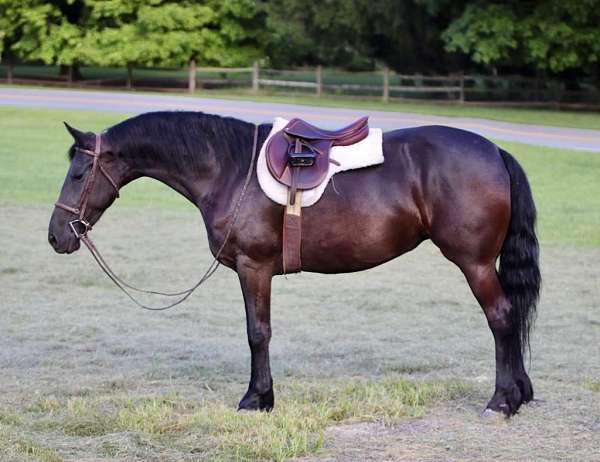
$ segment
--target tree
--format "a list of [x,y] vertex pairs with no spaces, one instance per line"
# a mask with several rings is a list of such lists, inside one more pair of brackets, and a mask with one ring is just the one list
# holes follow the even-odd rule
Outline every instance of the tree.
[[[72,65],[77,59],[78,51],[82,41],[83,33],[79,14],[73,15],[72,11],[79,11],[84,7],[83,2],[76,0],[50,2],[39,0],[0,0],[0,13],[3,32],[6,31],[4,45],[8,41],[11,51],[24,60],[40,60],[47,64],[57,64]],[[74,18],[74,22],[69,21]]]
[[372,69],[378,63],[384,63],[399,71],[408,72],[439,72],[456,66],[461,57],[445,54],[441,33],[462,10],[464,0],[331,0],[319,2],[307,2],[303,0],[270,0],[268,24],[271,32],[271,39],[267,53],[273,65],[280,66],[303,64],[320,64],[338,66],[351,69]]
[[0,0],[0,50],[11,51],[24,61],[40,60],[46,64],[73,65],[77,63],[120,66],[127,65],[130,70],[133,65],[156,66],[184,66],[192,59],[208,65],[230,66],[247,65],[262,55],[266,38],[264,9],[261,4],[251,0],[183,0],[55,0],[50,2],[41,0]]
[[467,7],[462,15],[453,21],[443,35],[448,51],[456,51],[468,54],[475,62],[487,65],[512,65],[519,64],[532,65],[536,70],[558,72],[570,69],[584,69],[589,71],[598,65],[600,58],[600,0],[546,0],[535,2],[520,2],[515,0],[498,4],[490,4],[479,2],[473,2]]
[[149,2],[141,0],[113,0],[109,2],[91,2],[93,25],[87,34],[83,53],[88,61],[101,65],[138,64],[148,66],[183,66],[192,58],[206,64],[227,65],[247,64],[261,55],[262,23],[254,20],[262,14],[251,0],[209,0],[204,2],[192,1],[156,0]]

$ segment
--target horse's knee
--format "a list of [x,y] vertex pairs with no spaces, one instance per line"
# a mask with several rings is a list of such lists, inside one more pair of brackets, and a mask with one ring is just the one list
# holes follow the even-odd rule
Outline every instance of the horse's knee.
[[251,348],[259,348],[265,346],[270,341],[271,335],[271,327],[265,324],[261,324],[248,329],[248,340]]

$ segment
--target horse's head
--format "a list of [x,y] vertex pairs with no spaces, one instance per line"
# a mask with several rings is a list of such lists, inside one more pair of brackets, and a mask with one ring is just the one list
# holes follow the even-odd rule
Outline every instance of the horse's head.
[[61,191],[49,224],[48,240],[57,253],[72,253],[80,247],[80,237],[86,233],[118,196],[118,188],[122,185],[126,167],[102,135],[81,132],[65,123],[67,129],[74,139],[74,143],[69,151],[70,165]]

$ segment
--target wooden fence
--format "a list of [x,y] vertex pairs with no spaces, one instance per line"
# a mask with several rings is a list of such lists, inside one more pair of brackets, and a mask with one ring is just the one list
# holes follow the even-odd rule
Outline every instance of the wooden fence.
[[257,92],[262,87],[278,87],[304,89],[312,89],[317,97],[323,96],[324,91],[336,94],[352,92],[375,93],[380,94],[383,101],[388,103],[391,94],[404,93],[429,95],[437,93],[446,95],[450,98],[463,102],[465,95],[465,75],[449,76],[433,76],[393,74],[396,80],[401,81],[400,85],[390,84],[390,70],[386,66],[380,74],[381,84],[373,84],[347,83],[324,83],[322,66],[315,68],[314,81],[277,80],[275,79],[261,78],[257,65],[253,69],[253,91]]
[[77,81],[72,70],[59,76],[57,67],[31,66],[14,67],[5,65],[0,68],[0,78],[10,83],[61,85],[88,87],[105,86],[160,90],[186,90],[193,93],[200,89],[221,88],[243,88],[255,93],[260,91],[313,94],[317,97],[344,95],[377,98],[385,102],[395,99],[447,100],[462,103],[466,101],[539,102],[556,102],[596,104],[600,103],[600,92],[596,86],[588,83],[579,90],[567,90],[563,82],[520,77],[472,75],[457,74],[445,76],[413,75],[398,74],[386,68],[372,72],[350,72],[320,67],[291,70],[279,70],[262,68],[256,63],[251,67],[232,67],[228,68],[198,67],[193,60],[187,69],[164,69],[100,68],[82,67]]

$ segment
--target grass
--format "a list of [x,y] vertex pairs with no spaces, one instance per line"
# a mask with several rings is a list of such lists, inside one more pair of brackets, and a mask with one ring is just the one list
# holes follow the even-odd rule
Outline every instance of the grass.
[[[0,460],[56,462],[75,460],[145,461],[282,460],[303,456],[303,461],[328,460],[593,460],[597,453],[598,379],[598,310],[600,271],[598,184],[594,177],[600,162],[598,154],[500,143],[519,158],[530,176],[538,207],[544,288],[533,338],[532,378],[540,403],[525,407],[511,422],[481,422],[477,416],[494,389],[493,342],[482,315],[459,270],[428,243],[398,259],[367,272],[333,276],[310,274],[273,279],[273,336],[271,355],[277,405],[272,413],[238,413],[235,408],[247,385],[249,363],[242,298],[234,272],[221,270],[190,302],[168,313],[138,312],[105,280],[83,251],[67,257],[53,254],[46,242],[46,223],[67,167],[66,150],[70,139],[59,122],[64,119],[83,129],[100,130],[127,115],[73,111],[0,108],[0,239],[4,244],[0,249],[0,347],[3,369],[0,381]],[[133,182],[96,227],[94,238],[118,272],[135,283],[163,288],[188,286],[210,258],[199,214],[181,198],[155,181]]]
[[[22,203],[51,203],[56,199],[67,168],[66,151],[72,140],[62,125],[63,119],[82,129],[99,131],[127,117],[127,114],[104,113],[49,109],[28,109],[0,107],[0,131],[3,135],[3,142],[0,146],[0,157],[3,167],[0,173],[0,201],[16,201]],[[542,241],[550,243],[581,245],[600,245],[600,203],[596,200],[600,192],[600,185],[596,174],[600,169],[600,156],[593,153],[535,146],[506,142],[497,142],[504,148],[515,155],[523,165],[529,176],[539,213],[539,230]],[[183,199],[165,186],[157,182],[141,180],[126,187],[121,203],[171,207],[190,207]]]
[[600,393],[600,380],[595,380],[589,379],[584,382],[584,386],[590,390],[597,393]]
[[[170,444],[192,454],[201,443],[204,460],[266,460],[281,461],[315,452],[323,446],[325,428],[338,422],[363,421],[380,421],[391,425],[403,418],[421,416],[425,409],[442,400],[452,400],[464,396],[471,390],[468,385],[455,381],[414,380],[395,375],[374,380],[355,379],[342,383],[332,381],[329,385],[292,381],[277,387],[279,406],[271,413],[237,413],[230,404],[215,399],[202,401],[192,400],[173,394],[158,396],[138,396],[90,395],[83,397],[46,397],[28,407],[27,412],[18,419],[11,419],[10,423],[20,433],[38,435],[49,432],[67,437],[92,438],[105,437],[113,434],[133,432],[160,442],[164,438],[169,438]],[[62,460],[55,452],[23,439],[13,441],[0,434],[0,445],[5,451],[35,457],[48,462]],[[201,434],[201,442],[194,439]],[[16,411],[6,411],[16,416]]]

